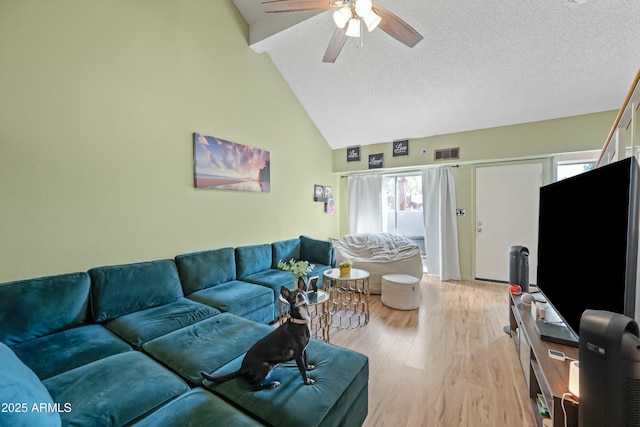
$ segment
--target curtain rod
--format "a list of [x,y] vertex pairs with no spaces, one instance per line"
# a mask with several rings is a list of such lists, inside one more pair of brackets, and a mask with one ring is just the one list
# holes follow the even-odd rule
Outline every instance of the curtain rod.
[[[416,172],[420,172],[424,169],[415,169],[413,170],[401,170],[394,172],[393,171],[389,171],[383,172],[384,174],[409,173]],[[341,175],[340,178],[347,178],[352,175],[365,175],[378,173],[373,171],[369,171],[367,172],[355,172],[349,175]],[[460,166],[458,165],[452,165],[448,167],[457,168]]]

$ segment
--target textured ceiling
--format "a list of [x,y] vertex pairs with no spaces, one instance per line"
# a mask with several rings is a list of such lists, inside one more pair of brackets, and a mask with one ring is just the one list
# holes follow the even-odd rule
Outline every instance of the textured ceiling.
[[398,15],[425,37],[412,50],[378,29],[364,35],[364,49],[357,48],[354,39],[349,39],[334,65],[322,63],[322,57],[335,28],[330,11],[313,12],[265,13],[260,0],[232,0],[250,26],[250,45],[257,53],[266,52],[332,149],[451,133],[619,109],[640,65],[640,0],[592,0],[579,4],[556,0],[372,0],[377,4]]

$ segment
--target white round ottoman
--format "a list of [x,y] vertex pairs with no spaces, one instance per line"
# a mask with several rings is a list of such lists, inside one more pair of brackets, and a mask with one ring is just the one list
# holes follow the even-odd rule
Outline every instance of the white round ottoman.
[[406,274],[388,274],[382,276],[381,283],[381,301],[384,305],[394,309],[407,310],[417,309],[420,304],[420,279]]

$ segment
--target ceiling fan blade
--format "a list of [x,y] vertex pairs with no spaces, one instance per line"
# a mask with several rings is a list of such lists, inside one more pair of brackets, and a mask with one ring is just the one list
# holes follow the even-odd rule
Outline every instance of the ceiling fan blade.
[[290,12],[312,10],[319,10],[328,9],[332,6],[330,0],[272,0],[262,2],[265,8],[265,12],[269,13],[280,12]]
[[346,32],[347,28],[346,26],[343,28],[336,28],[336,29],[331,39],[323,58],[323,62],[328,63],[334,63],[341,51],[346,42],[347,38]]
[[418,32],[404,21],[391,12],[379,6],[374,5],[373,10],[381,17],[381,21],[378,27],[391,36],[409,47],[413,47],[424,38]]

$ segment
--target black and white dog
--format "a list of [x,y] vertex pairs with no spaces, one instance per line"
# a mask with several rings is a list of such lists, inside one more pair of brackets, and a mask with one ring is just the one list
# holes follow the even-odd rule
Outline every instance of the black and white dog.
[[281,287],[281,295],[286,299],[290,306],[290,316],[288,320],[268,335],[256,342],[247,352],[242,362],[240,369],[227,375],[215,377],[204,372],[200,373],[205,379],[215,382],[223,382],[239,376],[244,376],[251,385],[254,391],[277,387],[280,383],[276,381],[272,381],[265,384],[263,382],[275,368],[282,363],[295,359],[304,383],[310,385],[314,383],[313,379],[307,377],[306,371],[314,370],[315,366],[307,364],[306,349],[310,339],[308,303],[305,282],[301,277],[298,281],[298,288],[291,291],[285,287]]

